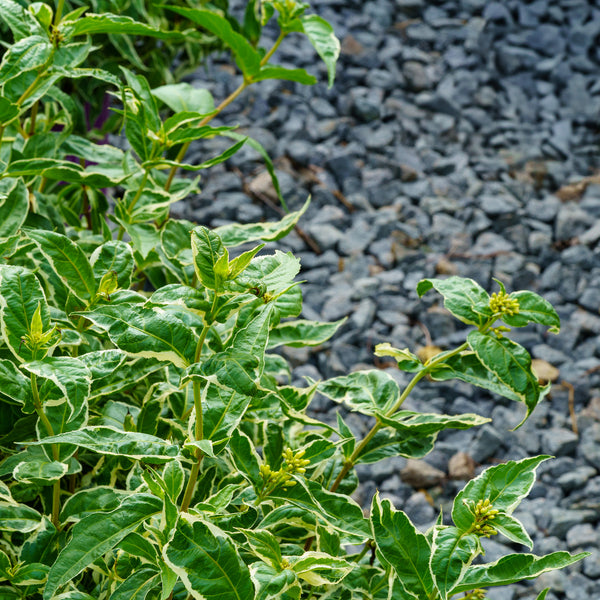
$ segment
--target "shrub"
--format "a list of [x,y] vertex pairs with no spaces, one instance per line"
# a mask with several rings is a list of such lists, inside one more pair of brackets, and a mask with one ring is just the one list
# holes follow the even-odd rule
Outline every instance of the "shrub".
[[[281,238],[294,227],[307,205],[274,223],[229,224],[215,229],[169,217],[169,206],[196,191],[198,180],[177,176],[178,169],[195,172],[226,160],[245,144],[259,146],[228,127],[210,125],[212,119],[250,85],[272,77],[310,85],[316,79],[302,69],[288,69],[272,63],[273,55],[288,34],[305,33],[325,63],[332,83],[339,45],[330,26],[296,0],[249,2],[242,26],[217,7],[150,6],[164,16],[166,10],[205,32],[169,30],[139,9],[132,17],[57,5],[0,0],[0,16],[13,37],[0,62],[0,281],[0,399],[2,403],[0,483],[0,573],[2,598],[85,599],[324,599],[394,598],[445,599],[467,591],[467,598],[483,598],[482,588],[513,583],[578,561],[586,554],[510,554],[493,563],[471,564],[483,552],[481,539],[498,534],[531,549],[532,541],[512,512],[531,489],[544,455],[493,466],[468,483],[453,502],[451,526],[440,520],[426,532],[419,532],[404,513],[376,495],[368,517],[349,496],[359,484],[354,466],[395,456],[424,457],[444,428],[465,429],[487,422],[477,414],[447,415],[415,413],[402,406],[419,379],[467,381],[526,405],[526,419],[548,391],[537,382],[528,352],[507,336],[510,328],[534,323],[559,330],[558,316],[550,304],[532,292],[500,290],[491,296],[474,281],[455,277],[421,281],[419,295],[434,289],[443,296],[446,309],[471,328],[463,344],[422,361],[408,350],[379,344],[376,355],[392,357],[413,378],[404,390],[383,370],[357,372],[300,388],[288,385],[290,368],[276,350],[280,345],[319,346],[342,324],[301,320],[302,294],[294,280],[301,266],[293,254],[263,252],[265,243]],[[138,35],[182,45],[209,34],[230,50],[241,75],[240,87],[216,106],[209,92],[176,82],[157,86],[125,67],[111,73],[93,62],[100,34],[111,36],[114,51],[130,52]],[[93,86],[112,95],[112,116],[104,130],[125,131],[127,150],[99,141],[93,131],[81,136],[82,117]],[[359,440],[340,415],[336,427],[317,421],[307,409],[317,392],[371,419],[374,426]],[[234,139],[228,150],[197,165],[184,162],[190,142],[217,136]],[[261,27],[276,15],[281,34],[270,50],[259,49]]]

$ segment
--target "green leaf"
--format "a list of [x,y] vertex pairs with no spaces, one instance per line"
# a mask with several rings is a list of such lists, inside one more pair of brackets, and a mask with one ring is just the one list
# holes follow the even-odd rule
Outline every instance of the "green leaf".
[[0,64],[0,83],[4,84],[13,78],[21,76],[28,71],[40,69],[51,59],[53,47],[47,36],[37,35],[33,35],[22,39],[11,45],[5,53]]
[[280,542],[272,533],[264,529],[239,529],[243,533],[247,540],[250,551],[272,567],[279,569],[283,559],[281,551]]
[[362,450],[360,454],[357,458],[357,463],[363,463],[370,464],[389,457],[400,456],[408,458],[421,458],[427,455],[433,448],[437,434],[424,435],[417,432],[408,434],[405,432],[400,433],[397,431],[388,428],[379,430]]
[[0,96],[0,126],[6,126],[11,122],[19,115],[20,111],[19,106],[6,98]]
[[12,32],[14,37],[14,41],[17,42],[25,38],[34,34],[43,35],[44,31],[40,24],[35,18],[32,13],[24,8],[18,3],[11,0],[0,0],[0,19],[6,23]]
[[541,592],[540,593],[537,598],[536,600],[545,600],[546,597],[548,592],[550,591],[550,588],[547,588]]
[[96,283],[92,267],[83,250],[74,242],[64,235],[55,232],[38,230],[28,230],[27,234],[37,245],[56,273],[76,296],[84,300],[93,298],[96,292]]
[[163,555],[170,568],[179,575],[188,592],[197,600],[221,600],[225,598],[233,600],[246,600],[254,597],[254,589],[248,568],[241,559],[237,548],[225,533],[213,525],[194,519],[187,515],[181,515],[172,538],[163,549]]
[[420,359],[406,348],[402,350],[392,347],[390,343],[384,343],[376,344],[374,355],[380,357],[392,357],[398,362],[398,369],[409,372],[416,372],[423,369],[424,366]]
[[[120,541],[117,547],[135,557],[144,558],[152,564],[156,564],[158,561],[157,549],[149,540],[138,533],[132,532]],[[171,461],[169,465],[174,464]]]
[[437,433],[445,429],[466,429],[484,424],[492,420],[473,413],[462,414],[458,415],[442,415],[434,413],[418,413],[411,411],[400,411],[389,417],[377,412],[376,416],[383,424],[396,430],[397,432],[410,435],[421,435],[426,436]]
[[27,189],[22,179],[12,179],[8,178],[0,181],[0,238],[7,238],[17,233],[20,229],[24,222],[29,210],[29,197]]
[[226,45],[230,47],[234,55],[236,63],[244,75],[248,77],[257,74],[260,68],[260,55],[246,39],[240,34],[234,31],[228,20],[214,12],[205,9],[195,8],[187,8],[171,6],[165,6],[163,7],[175,12],[206,29],[222,40]]
[[229,256],[227,251],[218,235],[204,226],[198,226],[192,231],[191,244],[193,254],[196,273],[199,280],[205,287],[217,291],[221,291],[228,274]]
[[259,468],[260,462],[259,458],[255,450],[249,437],[238,430],[233,430],[229,446],[231,454],[236,466],[242,474],[246,476],[254,485],[258,487],[262,481]]
[[308,551],[299,557],[290,557],[291,569],[297,574],[298,578],[313,586],[317,586],[335,584],[339,583],[353,568],[352,564],[342,558],[338,558],[322,552]]
[[378,370],[371,370],[367,371],[358,371],[345,376],[337,377],[318,384],[318,392],[339,403],[343,403],[349,408],[354,411],[370,415],[386,413],[395,405],[400,395],[398,384],[388,373]]
[[318,520],[325,523],[331,528],[342,533],[347,543],[357,544],[362,543],[370,536],[369,526],[359,505],[347,495],[327,491],[318,483],[309,479],[296,477],[297,485],[285,489],[277,488],[270,494],[268,498],[278,498],[314,514]]
[[312,85],[318,82],[316,78],[303,69],[292,69],[268,64],[261,69],[258,74],[253,77],[253,81],[260,81],[272,79],[292,81],[306,85]]
[[467,337],[467,341],[484,367],[490,371],[527,406],[527,414],[523,421],[524,422],[545,395],[546,390],[541,390],[538,383],[538,379],[531,369],[531,357],[525,348],[505,337],[498,338],[492,334],[483,334],[478,331],[471,331]]
[[287,290],[293,282],[300,269],[300,261],[291,252],[285,253],[277,250],[275,254],[255,257],[245,270],[243,276],[251,281],[259,281],[265,284],[268,292],[272,295],[275,296]]
[[51,567],[43,594],[44,600],[51,600],[54,596],[58,589],[75,577],[91,564],[115,546],[130,533],[146,520],[161,511],[163,506],[159,499],[149,494],[138,493],[132,496],[125,498],[119,507],[108,513],[94,513],[82,519],[73,526],[71,538]]
[[445,527],[441,526],[434,529],[430,567],[435,579],[435,584],[440,593],[442,598],[447,598],[449,592],[462,578],[480,548],[478,536],[474,534],[466,534],[455,527]]
[[316,15],[302,15],[299,20],[301,24],[301,29],[306,35],[318,54],[324,62],[327,68],[328,74],[328,86],[331,88],[334,83],[336,63],[340,53],[340,43],[335,34],[332,26],[320,16]]
[[285,345],[293,347],[314,346],[322,344],[333,336],[338,329],[343,325],[346,320],[345,318],[338,321],[329,323],[303,320],[290,321],[280,324],[272,329],[269,334],[269,339],[268,348],[274,348],[281,345]]
[[518,291],[510,294],[510,298],[519,301],[519,312],[514,315],[503,315],[502,320],[508,325],[516,327],[521,327],[526,325],[531,322],[536,323],[550,327],[550,333],[559,333],[560,329],[560,319],[556,311],[549,302],[535,293],[530,291]]
[[422,297],[428,290],[435,288],[444,298],[444,306],[457,318],[463,322],[471,325],[482,326],[492,317],[492,312],[489,306],[489,295],[481,286],[471,279],[454,276],[444,279],[422,279],[417,286],[417,294]]
[[426,536],[419,532],[411,522],[407,515],[401,511],[396,511],[389,500],[385,499],[381,501],[377,493],[372,501],[371,522],[374,539],[380,552],[386,561],[393,567],[397,574],[400,586],[404,589],[407,598],[413,597],[417,599],[432,597],[433,587],[433,580],[429,564],[432,551]]
[[59,26],[59,32],[67,39],[81,35],[106,34],[126,34],[138,36],[148,36],[175,42],[185,42],[185,33],[174,31],[164,31],[144,23],[138,22],[127,16],[108,13],[98,14],[88,13],[88,14],[75,20],[64,20]]
[[99,246],[91,255],[90,260],[96,280],[99,282],[106,273],[113,272],[116,274],[119,288],[126,289],[130,287],[135,266],[133,253],[129,244],[118,240],[111,240]]
[[0,529],[4,532],[14,532],[27,533],[33,531],[38,528],[42,520],[42,515],[32,508],[23,504],[19,504],[12,500],[10,502],[2,499],[0,501]]
[[529,535],[520,521],[513,517],[500,512],[495,517],[493,521],[493,526],[499,533],[503,535],[511,541],[525,546],[531,550],[533,547],[533,543]]
[[202,88],[194,88],[188,83],[183,82],[181,83],[165,85],[153,89],[152,94],[158,98],[176,113],[183,112],[194,112],[203,115],[207,115],[211,113],[215,110],[214,100],[209,90]]
[[193,362],[196,348],[196,335],[179,319],[170,313],[158,308],[148,308],[137,305],[124,305],[116,306],[106,305],[84,313],[78,313],[105,331],[114,344],[129,355],[157,359],[171,362],[177,366],[184,368]]
[[179,447],[155,436],[141,433],[121,431],[112,427],[100,426],[89,426],[82,429],[48,437],[36,442],[23,442],[29,445],[72,444],[102,454],[109,455],[122,456],[152,464],[159,464],[175,459],[179,454]]
[[159,573],[155,568],[143,567],[134,572],[124,581],[117,586],[114,592],[110,595],[109,600],[145,600],[149,592],[160,584]]
[[5,342],[18,361],[27,361],[35,359],[32,350],[22,341],[28,337],[32,330],[32,321],[39,306],[43,332],[50,330],[50,318],[49,309],[40,283],[33,273],[21,267],[0,266],[0,313],[2,334]]
[[22,368],[45,380],[39,388],[39,396],[44,407],[44,411],[55,433],[60,433],[77,428],[87,422],[88,412],[88,405],[87,400],[90,392],[91,376],[84,363],[76,358],[68,356],[59,356],[55,357],[46,357],[42,360],[22,364]]
[[38,457],[32,456],[29,460],[19,463],[13,471],[13,476],[15,480],[29,484],[50,485],[55,481],[59,480],[67,473],[69,466],[64,463],[56,461],[51,461],[44,457]]
[[585,558],[590,553],[584,552],[573,556],[567,552],[555,552],[548,555],[541,557],[530,554],[512,554],[505,556],[490,564],[474,565],[470,567],[459,584],[452,589],[451,593],[455,594],[478,588],[506,585],[520,581],[537,578],[543,573],[568,566]]
[[462,531],[468,531],[475,521],[475,506],[477,501],[488,499],[494,508],[510,516],[522,499],[527,496],[535,481],[535,472],[539,464],[551,457],[543,455],[516,461],[510,461],[487,469],[465,486],[455,498],[452,510],[452,518],[456,526]]
[[26,412],[33,411],[33,402],[30,379],[24,376],[23,374],[12,361],[5,359],[0,359],[0,394],[4,399],[8,398],[13,402],[23,406],[26,410]]
[[301,587],[294,572],[289,569],[285,569],[281,570],[259,561],[250,564],[251,577],[256,589],[254,600],[299,600],[301,593]]
[[60,513],[60,519],[61,523],[72,522],[76,522],[89,515],[100,512],[109,512],[115,509],[121,504],[125,497],[131,495],[127,491],[105,486],[97,486],[87,489],[81,489],[76,492],[65,501]]
[[232,433],[237,427],[251,401],[251,397],[210,383],[206,395],[203,399],[203,422],[204,438],[212,441],[215,453],[220,451]]
[[13,576],[11,579],[11,584],[21,586],[40,586],[44,583],[50,567],[47,565],[35,562],[33,563],[19,565],[15,571]]

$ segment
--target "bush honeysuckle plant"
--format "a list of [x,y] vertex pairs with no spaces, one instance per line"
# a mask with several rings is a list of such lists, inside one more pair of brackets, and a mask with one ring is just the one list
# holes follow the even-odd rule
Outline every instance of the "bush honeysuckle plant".
[[[320,346],[343,324],[301,320],[302,292],[295,279],[301,266],[293,254],[267,250],[264,245],[289,233],[307,204],[276,222],[225,225],[214,229],[169,217],[169,206],[197,191],[198,179],[181,176],[225,161],[246,143],[262,148],[232,128],[210,122],[249,86],[271,77],[310,85],[316,79],[306,71],[276,65],[276,50],[289,34],[306,34],[333,80],[339,44],[328,24],[296,0],[249,1],[241,24],[227,12],[227,2],[150,5],[173,18],[145,20],[144,3],[133,2],[133,16],[109,12],[116,2],[92,2],[96,14],[77,2],[35,3],[0,0],[0,19],[6,32],[0,70],[0,395],[2,406],[0,429],[0,595],[1,599],[120,600],[417,599],[484,598],[486,588],[528,579],[579,560],[586,555],[513,553],[485,564],[481,539],[496,534],[532,550],[531,538],[512,513],[533,486],[537,468],[547,455],[492,466],[467,483],[454,501],[450,518],[421,533],[400,508],[375,495],[368,515],[350,498],[358,483],[355,467],[395,456],[423,458],[444,429],[466,429],[488,421],[476,414],[444,415],[407,411],[402,405],[419,380],[462,380],[525,405],[525,420],[549,390],[539,385],[526,350],[510,338],[510,329],[533,323],[558,331],[559,318],[550,304],[530,291],[488,293],[472,280],[455,277],[420,281],[419,296],[435,289],[449,311],[470,328],[464,343],[423,362],[411,351],[380,343],[375,354],[392,358],[413,378],[403,391],[388,372],[373,368],[298,388],[290,385],[290,368],[277,349],[282,346]],[[230,50],[240,74],[239,88],[216,104],[208,91],[180,83],[154,82],[132,68],[104,69],[97,58],[110,38],[112,54],[142,47],[148,36],[164,45],[194,43],[201,35]],[[369,418],[374,425],[364,438],[357,438],[340,413],[336,426],[316,420],[308,408],[317,393]],[[91,87],[109,95],[112,115],[101,130],[82,128]],[[228,150],[197,165],[184,162],[190,142],[217,136],[233,139]],[[261,28],[275,18],[280,32],[273,46],[261,48]],[[119,149],[102,137],[107,131],[127,142]]]

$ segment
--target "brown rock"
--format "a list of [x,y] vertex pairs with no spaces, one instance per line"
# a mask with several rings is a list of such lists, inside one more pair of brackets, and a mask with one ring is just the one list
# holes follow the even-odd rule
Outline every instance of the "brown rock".
[[449,477],[452,479],[465,480],[469,480],[473,478],[475,473],[475,461],[471,456],[464,452],[458,452],[450,458],[448,465]]
[[400,477],[404,482],[417,489],[430,488],[440,484],[446,479],[446,474],[442,471],[430,465],[425,461],[413,459],[408,459],[405,467],[400,472]]
[[540,383],[543,385],[549,382],[555,382],[559,377],[559,370],[548,362],[542,359],[532,359],[531,367],[533,372],[537,377]]

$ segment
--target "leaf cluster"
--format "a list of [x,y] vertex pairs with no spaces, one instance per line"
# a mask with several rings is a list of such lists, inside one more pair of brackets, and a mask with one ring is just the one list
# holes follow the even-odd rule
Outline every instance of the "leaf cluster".
[[[316,79],[306,71],[279,66],[272,59],[288,34],[305,34],[325,65],[331,86],[340,46],[329,24],[296,0],[250,0],[241,23],[230,17],[226,1],[172,4],[92,0],[90,8],[76,2],[34,3],[0,0],[0,24],[10,36],[0,62],[0,399],[0,595],[6,599],[62,600],[309,599],[446,599],[466,591],[480,599],[481,589],[531,578],[582,559],[560,551],[543,557],[514,553],[488,564],[471,565],[483,551],[480,538],[497,534],[531,549],[531,539],[512,512],[533,486],[536,469],[546,456],[493,466],[468,483],[455,499],[451,525],[440,520],[427,532],[419,532],[402,511],[376,496],[367,515],[351,497],[358,484],[355,466],[397,456],[421,458],[431,451],[441,430],[470,428],[488,421],[475,414],[447,415],[408,412],[402,405],[420,379],[465,381],[523,404],[525,420],[548,391],[534,377],[528,352],[508,336],[508,329],[533,323],[558,330],[558,315],[546,301],[530,291],[490,295],[475,282],[457,277],[420,282],[419,295],[435,288],[452,314],[471,328],[463,344],[422,362],[414,353],[380,343],[375,354],[396,358],[399,368],[414,375],[403,390],[389,372],[373,369],[296,387],[279,346],[322,346],[344,324],[303,320],[298,258],[264,247],[291,232],[309,203],[273,222],[225,225],[216,229],[170,217],[170,206],[198,190],[198,179],[180,176],[180,170],[193,173],[227,160],[246,143],[258,148],[272,174],[274,168],[263,149],[231,127],[217,126],[212,121],[249,86],[272,77],[309,85]],[[208,90],[165,78],[164,70],[185,51],[194,58],[213,46],[227,49],[240,73],[240,87],[216,103]],[[309,406],[318,393],[372,420],[372,429],[360,439],[339,414],[335,426],[316,420]],[[100,134],[121,132],[121,145],[110,144],[84,122],[96,89],[109,100],[110,114]],[[188,146],[218,136],[234,140],[230,148],[195,165],[185,161]],[[280,34],[272,48],[261,48],[261,28],[276,18]],[[130,67],[113,68],[125,58]]]

